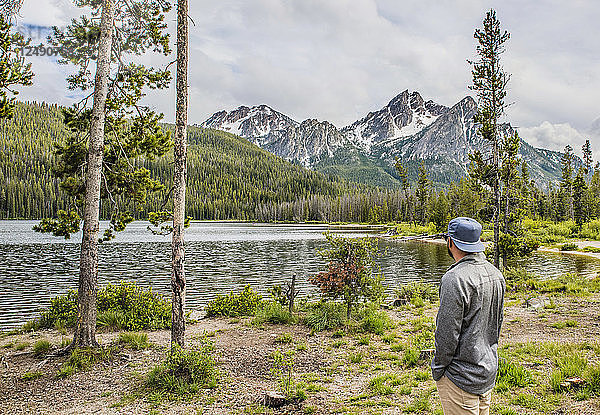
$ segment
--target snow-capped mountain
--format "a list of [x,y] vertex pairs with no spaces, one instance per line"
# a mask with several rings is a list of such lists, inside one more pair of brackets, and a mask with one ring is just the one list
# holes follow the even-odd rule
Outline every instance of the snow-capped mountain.
[[286,159],[299,162],[305,166],[310,167],[315,156],[333,156],[334,151],[343,145],[346,140],[334,125],[326,121],[321,122],[315,119],[308,119],[300,123],[281,113],[265,105],[250,107],[242,106],[230,112],[222,111],[213,114],[209,119],[202,123],[200,127],[222,130],[245,138],[257,145],[269,151]]
[[374,145],[389,141],[412,136],[431,124],[441,115],[449,109],[430,100],[425,102],[419,93],[406,90],[390,101],[388,105],[376,112],[371,112],[366,116],[349,126],[343,128],[342,132],[348,139],[352,143],[367,151]]
[[[469,159],[469,154],[478,149],[483,149],[487,144],[478,136],[473,117],[477,110],[477,103],[469,95],[450,108],[430,100],[426,102],[419,93],[405,90],[378,111],[372,112],[348,126],[339,129],[329,122],[312,119],[299,122],[264,105],[253,107],[243,106],[229,112],[220,110],[200,125],[203,127],[217,129],[238,135],[288,160],[298,162],[307,167],[338,174],[355,181],[391,185],[397,182],[396,173],[393,167],[396,159],[400,159],[407,168],[411,176],[416,176],[418,163],[425,162],[432,181],[441,185],[464,176]],[[549,183],[560,175],[560,153],[532,147],[522,140],[521,157],[528,162],[531,176],[535,180],[542,183]],[[505,133],[512,134],[512,128],[507,124],[503,126]]]

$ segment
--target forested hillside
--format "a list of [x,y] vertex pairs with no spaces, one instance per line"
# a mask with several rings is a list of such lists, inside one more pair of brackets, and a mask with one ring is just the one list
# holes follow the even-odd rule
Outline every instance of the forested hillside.
[[[338,178],[311,171],[283,160],[237,136],[219,131],[189,127],[188,180],[187,211],[195,219],[254,219],[271,206],[298,200],[309,200],[315,196],[334,197],[358,188]],[[58,181],[52,174],[52,143],[61,140],[68,132],[62,122],[62,115],[57,105],[41,103],[18,103],[13,119],[0,121],[0,218],[24,218],[33,219],[55,216],[57,212],[66,202],[59,188]],[[148,168],[169,187],[170,181],[172,154],[146,164]],[[160,199],[149,202],[149,209],[160,208]]]

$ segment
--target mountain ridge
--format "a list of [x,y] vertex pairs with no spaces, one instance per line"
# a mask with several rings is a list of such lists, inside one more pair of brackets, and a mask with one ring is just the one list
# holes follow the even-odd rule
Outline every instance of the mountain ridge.
[[[347,179],[369,184],[376,184],[360,177],[354,177],[351,172],[359,167],[363,173],[370,169],[369,175],[376,174],[376,180],[382,180],[392,187],[398,185],[398,178],[393,166],[397,158],[408,166],[411,178],[416,179],[416,164],[424,160],[431,169],[431,179],[436,185],[444,186],[466,174],[469,154],[477,149],[484,149],[486,144],[478,134],[473,118],[477,110],[477,104],[472,97],[466,96],[450,107],[423,98],[419,92],[406,89],[394,97],[381,109],[369,112],[365,116],[339,129],[327,120],[321,121],[312,118],[300,122],[265,105],[251,107],[241,106],[231,111],[218,111],[199,126],[235,133],[279,156],[318,171],[346,171],[338,174]],[[520,156],[528,162],[533,179],[546,186],[560,177],[560,153],[550,150],[533,147],[521,138]],[[502,129],[507,135],[515,132],[509,124],[503,124]]]

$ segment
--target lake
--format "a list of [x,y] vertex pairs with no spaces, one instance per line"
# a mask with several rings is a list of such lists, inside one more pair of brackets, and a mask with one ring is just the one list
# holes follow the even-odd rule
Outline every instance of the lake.
[[[321,270],[324,264],[317,252],[327,246],[322,232],[328,231],[346,236],[376,235],[379,231],[365,227],[347,227],[300,224],[288,225],[206,222],[193,222],[186,232],[187,309],[199,309],[217,295],[241,289],[248,284],[261,293],[267,295],[267,289],[274,285],[285,285],[293,274],[297,274],[301,296],[317,296],[318,292],[308,281],[308,276]],[[10,329],[36,317],[41,309],[47,306],[50,298],[77,287],[80,234],[73,235],[72,239],[67,240],[33,232],[32,228],[36,221],[0,221],[0,330]],[[99,284],[128,280],[170,296],[170,236],[153,235],[147,229],[147,222],[134,222],[111,242],[100,244],[99,261]],[[386,291],[390,296],[401,283],[413,280],[422,280],[437,283],[452,261],[443,245],[419,242],[402,242],[382,237],[380,243],[382,254],[378,261],[384,276]],[[594,274],[600,271],[600,260],[576,255],[537,253],[519,264],[540,275],[553,276],[568,272]]]

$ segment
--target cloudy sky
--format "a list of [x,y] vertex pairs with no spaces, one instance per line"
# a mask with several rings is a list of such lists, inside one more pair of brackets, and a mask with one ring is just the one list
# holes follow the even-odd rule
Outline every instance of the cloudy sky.
[[[329,120],[340,128],[385,105],[394,96],[406,89],[419,91],[423,97],[450,106],[469,94],[470,68],[466,60],[475,58],[474,28],[480,27],[486,11],[493,6],[504,28],[512,34],[503,57],[505,70],[512,74],[507,101],[511,103],[506,119],[519,129],[521,136],[534,145],[561,151],[569,143],[578,151],[586,137],[591,139],[596,155],[600,157],[600,56],[598,52],[600,1],[590,0],[384,0],[191,0],[190,15],[194,22],[190,36],[190,123],[200,123],[216,111],[244,105],[266,104],[300,121],[307,118]],[[25,0],[17,20],[19,30],[28,34],[39,44],[51,25],[65,26],[70,18],[82,14],[69,0]],[[22,90],[20,99],[43,100],[69,105],[77,95],[67,90],[64,78],[70,68],[58,65],[52,58],[39,57],[32,60],[36,76],[33,86]],[[174,120],[175,91],[153,93],[146,98],[164,113],[167,121]],[[144,61],[162,66],[175,58],[145,56]],[[169,26],[174,39],[175,17],[171,12]]]

